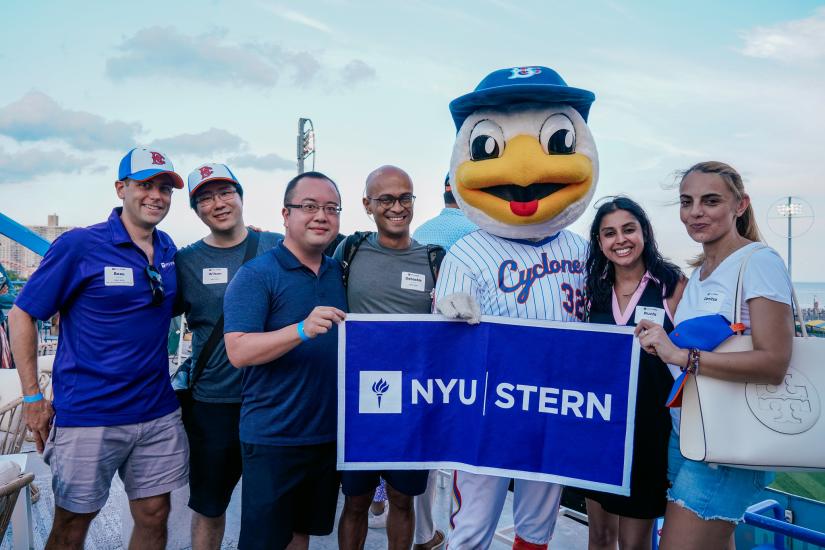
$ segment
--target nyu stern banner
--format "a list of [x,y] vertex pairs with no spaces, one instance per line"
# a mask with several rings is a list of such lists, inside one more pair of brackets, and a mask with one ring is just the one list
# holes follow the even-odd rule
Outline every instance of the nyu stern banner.
[[471,472],[551,482],[625,495],[629,494],[639,347],[630,327],[483,317],[480,325],[474,326],[433,315],[350,315],[339,329],[339,369],[338,468],[344,470],[407,469],[457,469]]

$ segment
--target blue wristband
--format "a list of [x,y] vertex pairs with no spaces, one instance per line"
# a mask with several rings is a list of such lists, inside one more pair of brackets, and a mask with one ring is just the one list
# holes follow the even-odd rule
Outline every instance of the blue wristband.
[[310,338],[304,331],[304,321],[302,321],[297,324],[297,332],[302,342],[306,342],[306,341],[310,340]]
[[38,392],[37,394],[31,395],[24,395],[23,398],[23,402],[28,403],[32,403],[40,401],[44,398],[42,393]]

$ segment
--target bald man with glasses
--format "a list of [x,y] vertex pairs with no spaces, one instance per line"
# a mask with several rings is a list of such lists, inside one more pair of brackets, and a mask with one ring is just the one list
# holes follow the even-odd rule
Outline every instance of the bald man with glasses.
[[[430,313],[432,305],[431,294],[435,286],[438,265],[431,262],[431,253],[439,258],[443,256],[443,248],[421,245],[410,237],[410,225],[413,218],[415,198],[412,179],[404,170],[394,166],[381,166],[367,176],[363,201],[365,212],[374,219],[377,232],[353,235],[339,245],[334,257],[348,263],[347,294],[350,313],[405,314]],[[406,471],[388,470],[384,471],[342,471],[342,485],[345,501],[338,532],[339,547],[344,550],[355,550],[363,547],[368,527],[368,511],[381,476],[385,479],[389,506],[387,522],[388,549],[393,550],[408,550],[412,547],[415,522],[412,498],[425,492],[429,472],[425,470]],[[444,540],[444,534],[436,531],[430,540],[415,546],[429,550],[440,547]],[[358,241],[357,254],[347,253],[354,245],[353,240]]]

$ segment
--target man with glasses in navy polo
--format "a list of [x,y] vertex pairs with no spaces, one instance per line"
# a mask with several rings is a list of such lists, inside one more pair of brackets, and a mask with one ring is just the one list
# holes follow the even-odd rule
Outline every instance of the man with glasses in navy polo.
[[323,254],[325,249],[338,233],[341,207],[339,190],[333,181],[320,172],[308,172],[295,177],[287,184],[282,212],[285,229],[285,239],[268,252],[242,265],[230,283],[224,298],[225,344],[230,363],[242,370],[242,395],[240,434],[243,468],[241,527],[240,549],[308,549],[309,535],[327,535],[333,530],[339,482],[336,467],[337,324],[345,318],[346,300],[340,263]]
[[[12,348],[24,396],[23,415],[38,448],[51,468],[55,503],[54,521],[46,548],[82,548],[90,524],[107,500],[113,476],[117,470],[123,482],[135,524],[129,547],[161,550],[166,544],[171,491],[188,483],[188,448],[177,400],[169,382],[167,334],[176,293],[175,246],[169,236],[155,228],[169,211],[173,189],[184,185],[167,156],[155,150],[135,148],[121,160],[115,191],[123,206],[114,209],[106,222],[72,230],[57,238],[19,296],[10,314]],[[59,311],[61,317],[61,331],[53,371],[54,404],[43,398],[38,386],[36,319],[46,320]]]

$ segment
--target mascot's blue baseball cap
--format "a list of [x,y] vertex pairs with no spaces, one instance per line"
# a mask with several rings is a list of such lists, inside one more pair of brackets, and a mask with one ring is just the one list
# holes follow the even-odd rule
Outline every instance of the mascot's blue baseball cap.
[[579,112],[586,122],[590,107],[595,98],[595,93],[586,90],[568,86],[559,74],[551,68],[537,66],[517,67],[496,70],[485,77],[472,92],[454,99],[449,106],[456,128],[460,128],[466,118],[473,112],[481,108],[516,103],[534,102],[567,104]]

